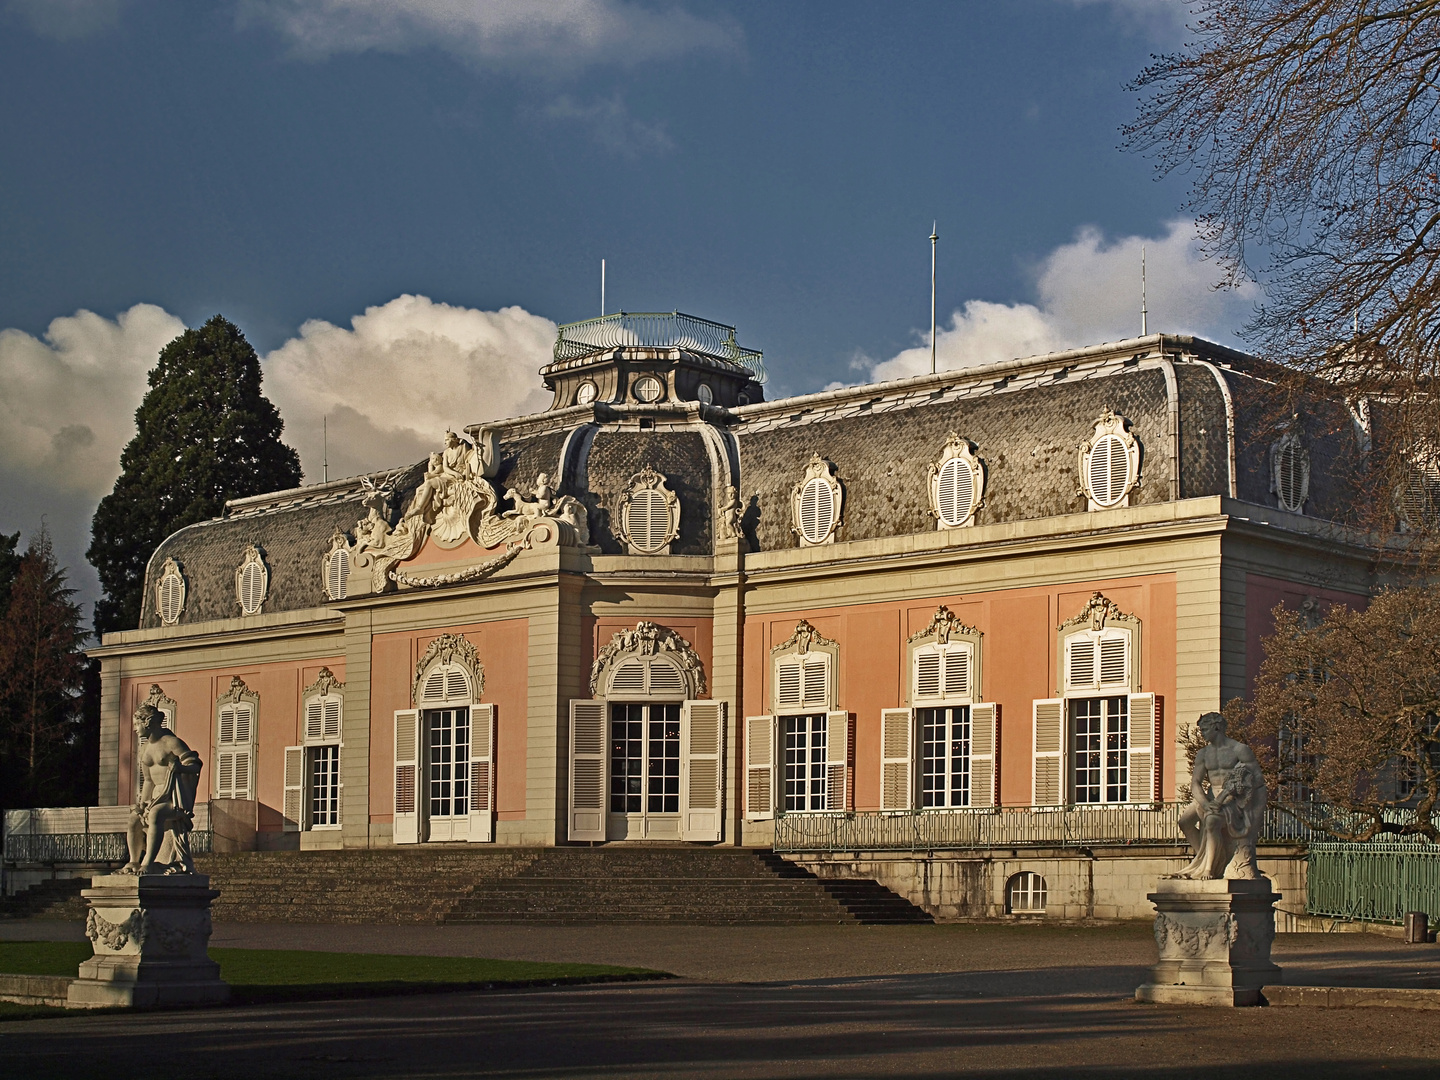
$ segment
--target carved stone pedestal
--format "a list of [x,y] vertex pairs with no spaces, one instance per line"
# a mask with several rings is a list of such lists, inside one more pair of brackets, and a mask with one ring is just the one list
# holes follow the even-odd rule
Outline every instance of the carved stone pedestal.
[[210,903],[219,893],[210,889],[208,876],[193,874],[133,876],[127,875],[96,876],[83,894],[88,900],[87,931],[96,955],[81,964],[78,977],[69,987],[67,1005],[72,1008],[123,1006],[158,1007],[223,1003],[229,998],[229,987],[219,979],[219,965],[208,958],[207,945],[211,932]]
[[1269,961],[1274,932],[1273,904],[1280,898],[1267,878],[1255,880],[1160,880],[1157,891],[1148,895],[1156,908],[1155,932],[1160,961],[1152,970],[1151,981],[1137,988],[1136,1000],[1155,1003],[1238,1006],[1262,1004],[1261,988],[1281,983],[1281,969]]

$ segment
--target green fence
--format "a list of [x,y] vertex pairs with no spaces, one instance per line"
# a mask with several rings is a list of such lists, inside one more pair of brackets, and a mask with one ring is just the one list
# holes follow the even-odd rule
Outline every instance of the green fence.
[[1308,853],[1306,910],[1308,914],[1389,923],[1401,923],[1407,911],[1425,911],[1433,920],[1440,916],[1440,848],[1410,844],[1371,842],[1363,844],[1337,843],[1310,843]]

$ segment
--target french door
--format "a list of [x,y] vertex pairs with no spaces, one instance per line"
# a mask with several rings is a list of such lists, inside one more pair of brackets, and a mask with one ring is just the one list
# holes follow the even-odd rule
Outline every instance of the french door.
[[425,710],[428,798],[427,816],[428,820],[427,838],[432,841],[465,840],[469,838],[470,784],[470,710],[466,708]]
[[681,703],[613,703],[609,704],[610,758],[609,839],[681,839]]

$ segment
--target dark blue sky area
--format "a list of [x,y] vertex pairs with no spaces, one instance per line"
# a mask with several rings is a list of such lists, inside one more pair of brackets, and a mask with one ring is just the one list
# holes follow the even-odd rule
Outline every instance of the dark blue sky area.
[[678,47],[629,63],[622,43],[567,59],[564,49],[497,59],[413,40],[404,50],[296,57],[292,41],[263,18],[239,25],[233,5],[131,0],[108,26],[62,40],[38,35],[15,6],[0,18],[0,325],[39,334],[52,318],[86,307],[109,317],[139,301],[156,303],[193,325],[218,310],[240,323],[263,354],[315,317],[338,323],[407,291],[484,310],[514,304],[561,322],[598,314],[598,260],[608,259],[610,308],[685,310],[739,325],[742,342],[765,349],[778,387],[804,391],[824,385],[856,352],[881,359],[912,343],[911,332],[928,322],[928,232],[939,219],[941,312],[973,297],[1010,303],[1032,298],[1032,265],[1089,223],[1111,234],[1155,235],[1184,198],[1177,182],[1154,183],[1145,160],[1117,151],[1118,129],[1135,107],[1123,88],[1156,49],[1175,46],[1133,4],[1055,0],[925,3],[709,3],[688,9],[731,34],[733,47]]

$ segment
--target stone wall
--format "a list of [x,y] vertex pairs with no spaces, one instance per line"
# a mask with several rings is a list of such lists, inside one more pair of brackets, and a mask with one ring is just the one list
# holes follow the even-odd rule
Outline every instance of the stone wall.
[[[874,879],[929,912],[938,920],[1037,918],[1060,920],[1150,919],[1155,912],[1147,896],[1161,877],[1183,868],[1190,856],[1177,848],[1096,848],[1087,851],[1056,849],[1019,853],[942,852],[925,855],[897,852],[793,855],[789,857],[821,877]],[[1284,898],[1279,907],[1292,913],[1305,911],[1305,861],[1300,849],[1263,848],[1259,865]],[[1005,888],[1013,875],[1025,871],[1039,873],[1045,880],[1048,900],[1043,914],[1011,915],[1007,910]]]

